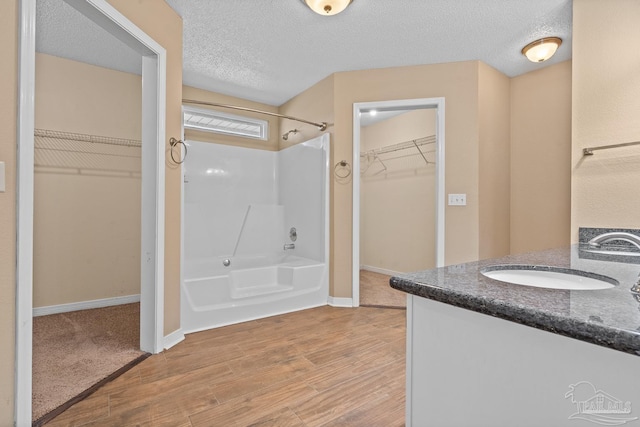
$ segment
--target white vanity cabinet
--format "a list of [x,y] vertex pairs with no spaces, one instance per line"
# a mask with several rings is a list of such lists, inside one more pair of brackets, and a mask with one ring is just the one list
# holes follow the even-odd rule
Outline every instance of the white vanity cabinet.
[[409,294],[407,309],[407,402],[406,425],[415,427],[478,426],[497,427],[529,426],[534,427],[618,425],[640,426],[640,356],[618,351],[418,296]]

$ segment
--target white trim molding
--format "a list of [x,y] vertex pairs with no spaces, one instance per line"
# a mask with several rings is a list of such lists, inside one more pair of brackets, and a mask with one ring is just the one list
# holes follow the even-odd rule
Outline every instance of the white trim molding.
[[[405,385],[405,396],[413,396],[413,360],[412,356],[413,352],[413,340],[414,336],[413,321],[413,306],[414,298],[419,298],[411,294],[407,294],[406,319],[406,347],[405,366],[406,372],[405,376],[406,380]],[[412,400],[407,397],[405,405],[405,427],[412,427]]]
[[354,307],[352,298],[347,298],[335,297],[329,296],[328,299],[327,303],[329,306],[336,307],[340,307],[349,308]]
[[359,270],[363,270],[385,275],[392,276],[396,276],[400,275],[404,273],[386,269],[365,265],[361,265]]
[[19,78],[18,85],[19,97],[17,131],[17,191],[16,212],[17,230],[16,255],[17,259],[16,274],[15,369],[14,418],[17,426],[31,425],[32,409],[32,341],[33,262],[33,217],[34,171],[35,93],[35,32],[36,0],[23,0],[19,2],[20,7],[19,52]]
[[183,341],[185,338],[185,334],[181,328],[173,332],[163,338],[163,349],[167,350]]
[[[445,97],[429,98],[353,103],[353,149],[352,170],[360,171],[361,124],[360,120],[361,112],[373,109],[382,110],[405,110],[424,108],[436,109],[436,190],[435,194],[436,218],[435,234],[436,238],[436,267],[444,266],[445,245],[445,103]],[[353,306],[357,307],[360,303],[360,281],[359,277],[360,259],[360,173],[353,173],[352,228],[352,290]]]
[[140,302],[140,295],[138,294],[132,295],[108,298],[70,303],[33,308],[33,317],[77,311],[91,309],[100,308],[135,303]]

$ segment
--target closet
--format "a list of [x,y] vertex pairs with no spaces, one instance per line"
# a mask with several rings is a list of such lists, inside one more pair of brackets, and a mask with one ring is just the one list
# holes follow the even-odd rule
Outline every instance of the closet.
[[361,179],[360,263],[362,269],[390,275],[435,267],[435,109],[419,109],[405,111],[361,128],[360,169]]

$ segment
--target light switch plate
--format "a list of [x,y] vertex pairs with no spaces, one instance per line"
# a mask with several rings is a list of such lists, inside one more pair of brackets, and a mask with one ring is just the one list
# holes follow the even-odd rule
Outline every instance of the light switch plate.
[[466,194],[449,194],[448,197],[448,205],[453,206],[466,206]]
[[5,164],[4,162],[0,162],[0,192],[5,192]]

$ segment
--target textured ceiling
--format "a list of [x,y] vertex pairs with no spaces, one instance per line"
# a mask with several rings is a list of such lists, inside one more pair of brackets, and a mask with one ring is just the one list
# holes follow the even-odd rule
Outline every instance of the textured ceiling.
[[36,0],[36,51],[52,55],[126,72],[141,74],[142,63],[140,54],[136,52],[101,28],[62,0]]
[[[346,11],[333,17],[322,17],[309,10],[301,0],[166,0],[184,20],[183,80],[185,84],[225,94],[278,106],[334,72],[411,65],[476,60],[481,60],[511,77],[571,58],[572,0],[354,0]],[[92,28],[76,27],[68,20],[76,18],[62,14],[67,5],[51,7],[63,0],[38,0],[38,51],[128,71],[133,67],[140,68],[140,59],[133,54],[126,55],[121,51],[127,48],[114,38],[110,50],[107,42],[88,36]],[[543,64],[533,64],[520,54],[521,48],[534,39],[551,35],[561,37],[564,41],[555,57]],[[120,53],[112,54],[116,46]]]

